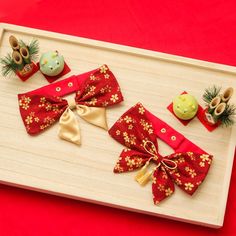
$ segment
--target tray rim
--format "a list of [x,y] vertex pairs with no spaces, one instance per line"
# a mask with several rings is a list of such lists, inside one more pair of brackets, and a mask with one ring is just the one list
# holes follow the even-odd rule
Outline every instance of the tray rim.
[[236,74],[236,66],[232,66],[219,63],[211,62],[192,58],[171,54],[145,49],[129,46],[118,44],[103,41],[76,36],[60,33],[44,30],[27,27],[0,22],[0,44],[1,42],[1,37],[5,30],[9,30],[13,32],[20,33],[24,30],[24,34],[36,35],[32,32],[37,31],[37,35],[46,38],[58,38],[59,41],[71,42],[82,45],[88,45],[92,47],[99,48],[104,48],[109,49],[113,51],[124,52],[135,55],[141,55],[145,57],[153,58],[157,58],[164,61],[171,61],[176,63],[185,64],[197,67],[235,74]]
[[[27,27],[5,23],[0,23],[0,44],[1,46],[2,36],[5,31],[9,31],[38,37],[37,36],[50,39],[51,38],[55,38],[59,41],[70,42],[74,43],[78,45],[86,46],[118,52],[134,55],[176,63],[181,64],[188,66],[192,66],[224,73],[225,72],[231,74],[236,75],[236,67],[222,64],[175,55],[139,48],[117,44],[98,40],[75,36]],[[112,204],[107,202],[103,202],[97,201],[93,199],[88,199],[81,197],[58,192],[55,192],[50,190],[37,188],[32,186],[23,185],[19,183],[14,183],[3,180],[0,179],[0,183],[12,186],[40,192],[64,197],[87,202],[135,212],[148,214],[149,215],[159,216],[163,218],[172,219],[193,224],[201,225],[210,227],[215,228],[219,228],[223,226],[224,218],[226,207],[231,176],[233,165],[236,142],[233,137],[236,137],[236,128],[234,124],[231,133],[229,143],[228,156],[233,157],[228,159],[226,170],[227,179],[222,187],[224,190],[224,195],[221,200],[221,205],[219,215],[216,224],[212,224],[204,222],[198,221],[193,221],[173,216],[163,215],[159,213],[154,214],[150,212],[145,211],[124,206]]]

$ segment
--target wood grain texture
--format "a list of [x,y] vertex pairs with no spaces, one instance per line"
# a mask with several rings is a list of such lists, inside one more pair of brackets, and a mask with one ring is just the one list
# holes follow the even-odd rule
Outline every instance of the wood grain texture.
[[[11,50],[8,43],[8,37],[12,34],[26,41],[30,41],[33,37],[39,39],[41,53],[50,50],[57,50],[61,53],[72,70],[69,75],[82,73],[96,68],[104,63],[108,65],[119,81],[125,100],[122,104],[109,108],[107,113],[109,128],[128,108],[140,101],[148,109],[208,152],[214,155],[214,160],[206,180],[192,197],[188,196],[176,187],[176,193],[158,206],[153,205],[151,189],[151,183],[144,187],[140,187],[134,180],[135,173],[113,174],[113,168],[121,151],[122,146],[114,141],[105,131],[80,120],[82,136],[82,146],[80,147],[59,139],[57,135],[58,123],[40,135],[35,137],[27,135],[19,113],[16,95],[39,87],[48,84],[39,71],[25,83],[16,78],[7,79],[1,77],[0,96],[0,107],[1,111],[0,126],[0,181],[3,183],[72,198],[129,210],[212,227],[222,227],[227,198],[236,141],[236,131],[235,126],[229,130],[220,128],[211,133],[206,130],[196,118],[186,128],[170,114],[166,107],[176,95],[185,90],[197,97],[199,101],[205,88],[213,84],[219,85],[224,88],[230,86],[236,89],[236,68],[229,66],[196,60],[140,49],[44,31],[6,24],[1,24],[0,33],[0,56],[4,55]],[[160,141],[160,153],[169,154],[172,150]],[[235,101],[235,94],[232,100]]]

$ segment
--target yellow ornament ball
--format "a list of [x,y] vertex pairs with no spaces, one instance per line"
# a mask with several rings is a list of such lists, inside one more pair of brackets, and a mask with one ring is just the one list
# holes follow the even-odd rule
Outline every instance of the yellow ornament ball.
[[183,94],[174,98],[173,103],[173,110],[175,115],[179,118],[183,120],[189,120],[193,118],[196,114],[198,110],[198,103],[194,96],[193,96],[189,94]]

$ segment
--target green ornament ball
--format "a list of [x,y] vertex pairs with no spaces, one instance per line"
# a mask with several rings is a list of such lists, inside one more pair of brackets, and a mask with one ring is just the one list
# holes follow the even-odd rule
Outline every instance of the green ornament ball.
[[64,67],[64,57],[57,52],[59,51],[48,51],[50,52],[43,53],[40,59],[39,66],[40,64],[40,71],[44,74],[48,76],[56,76],[60,74],[63,71]]
[[179,118],[183,120],[189,120],[193,118],[197,113],[198,109],[198,103],[195,97],[189,94],[181,94],[183,95],[176,96],[173,101],[173,110],[175,115]]

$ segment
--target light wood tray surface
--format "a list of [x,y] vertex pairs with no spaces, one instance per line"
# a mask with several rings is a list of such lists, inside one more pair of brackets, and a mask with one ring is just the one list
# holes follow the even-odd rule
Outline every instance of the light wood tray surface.
[[[166,109],[173,97],[185,90],[194,95],[203,104],[201,97],[205,88],[215,84],[225,88],[229,86],[236,88],[236,68],[228,66],[181,57],[140,49],[55,33],[6,24],[1,24],[0,33],[0,57],[11,51],[8,41],[8,37],[12,34],[28,43],[33,37],[39,39],[41,52],[52,50],[58,50],[65,58],[72,71],[63,78],[73,74],[79,74],[96,68],[103,64],[107,64],[115,75],[121,87],[125,101],[119,105],[108,109],[107,114],[109,127],[129,108],[138,102],[142,103],[146,108],[208,152],[214,155],[214,161],[206,179],[192,198],[177,188],[173,195],[158,206],[154,205],[152,200],[151,183],[141,188],[134,180],[134,173],[113,174],[113,168],[123,147],[115,141],[103,130],[87,123],[80,119],[80,125],[82,133],[82,147],[60,140],[57,136],[58,123],[37,137],[29,136],[25,130],[19,112],[16,94],[29,91],[47,84],[46,79],[38,72],[31,78],[25,82],[21,82],[18,78],[1,78],[0,95],[0,181],[3,183],[71,198],[149,214],[212,227],[222,227],[227,198],[235,147],[236,135],[235,126],[229,130],[220,128],[211,133],[206,130],[196,117],[186,128]],[[168,154],[173,151],[160,141],[160,153]],[[235,102],[235,96],[231,100]]]

